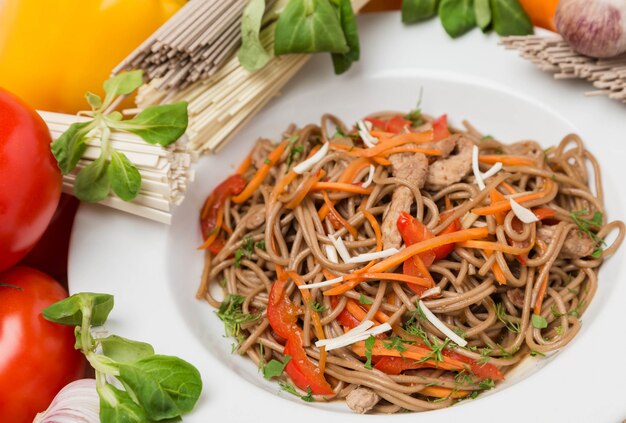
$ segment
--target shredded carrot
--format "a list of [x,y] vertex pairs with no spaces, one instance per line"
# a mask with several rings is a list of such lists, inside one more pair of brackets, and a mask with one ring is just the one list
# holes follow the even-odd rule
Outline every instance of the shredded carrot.
[[[381,311],[382,310],[377,310],[375,314],[374,315],[375,319],[383,323],[387,322],[389,320],[389,316]],[[371,305],[369,304],[363,304],[362,307],[369,311],[371,309]]]
[[[314,175],[310,175],[301,188],[297,194],[292,200],[285,204],[285,207],[289,209],[293,209],[297,207],[304,199],[311,189],[311,187],[326,175],[326,173],[322,168]],[[354,238],[356,239],[357,234]]]
[[[468,365],[460,361],[445,355],[442,356],[443,361],[434,361],[432,358],[432,350],[426,346],[414,345],[408,346],[406,350],[401,352],[394,348],[387,349],[382,340],[376,340],[371,350],[372,356],[385,356],[402,357],[418,361],[425,360],[424,363],[439,368],[447,370],[454,370],[458,371],[466,369]],[[365,357],[365,344],[363,340],[353,344],[352,349],[358,356]]]
[[259,187],[271,169],[280,158],[288,145],[289,141],[284,141],[273,151],[269,154],[268,159],[269,163],[264,164],[257,172],[248,184],[240,194],[232,198],[233,202],[240,204],[247,200]]
[[[359,158],[352,161],[340,176],[337,182],[348,183],[353,183],[356,175],[359,172],[364,168],[369,166],[370,164],[369,160],[365,158]],[[324,220],[330,210],[325,203],[318,212],[318,214],[320,221]],[[334,206],[335,202],[331,201]]]
[[[348,299],[346,303],[346,308],[358,321],[363,322],[366,318],[367,314],[353,299]],[[374,319],[372,321],[375,325],[379,325],[380,323]]]
[[430,287],[434,287],[435,286],[435,282],[427,267],[422,259],[419,255],[416,255],[412,257],[413,262],[419,272],[421,276],[429,280],[430,280],[431,284]]
[[395,294],[394,292],[390,292],[387,296],[387,303],[391,305],[394,305],[395,303]]
[[252,153],[249,153],[247,156],[237,169],[236,173],[240,175],[243,175],[250,165],[252,160]]
[[470,391],[464,390],[460,390],[442,387],[434,386],[428,386],[418,392],[421,394],[429,397],[444,398],[451,398],[455,399],[467,397],[470,393]]
[[395,273],[355,273],[357,272],[344,276],[342,279],[343,284],[339,286],[336,286],[324,292],[324,296],[329,296],[340,295],[354,288],[366,279],[382,280],[390,280],[414,284],[430,288],[431,286],[431,281],[426,278],[419,277]]
[[[492,271],[496,279],[500,285],[506,285],[506,277],[503,272],[497,261],[494,261],[493,265],[492,266]],[[488,258],[492,256],[494,251],[490,250],[485,250],[484,252],[487,257]]]
[[455,232],[443,234],[411,245],[407,247],[403,250],[377,263],[370,269],[372,273],[384,272],[391,268],[394,268],[409,258],[414,256],[422,252],[444,245],[476,239],[482,239],[488,236],[488,229],[484,227],[479,228],[473,228],[461,230]]
[[[320,340],[325,339],[323,328],[319,314],[311,308],[311,318],[315,331],[316,337]],[[292,279],[297,286],[301,286],[305,284],[305,282],[300,275],[293,271],[289,271],[285,274]],[[327,355],[327,352],[323,346],[320,350],[320,354],[319,367],[321,372],[324,372]],[[305,303],[311,305],[313,300],[309,291],[307,290],[300,290],[303,299]]]
[[392,162],[387,159],[380,157],[372,157],[371,160],[376,163],[382,166],[390,166]]
[[[540,287],[537,296],[533,312],[538,315],[540,315],[544,296],[547,289],[549,274],[547,273],[545,277],[542,279]],[[547,251],[547,245],[542,241],[538,239],[537,244],[542,255]]]
[[501,184],[510,194],[516,194],[517,192],[517,190],[512,186],[506,182],[502,181]]
[[357,229],[346,220],[334,207],[328,195],[327,191],[322,191],[325,203],[329,209],[332,216],[334,216],[348,231],[354,238],[355,240],[358,239],[358,233]]
[[390,138],[396,135],[395,133],[382,131],[373,130],[369,132],[372,136],[377,138],[380,140],[386,138]]
[[376,251],[381,251],[383,246],[381,230],[379,225],[374,215],[363,208],[361,211],[372,227],[375,234],[376,240]]
[[270,202],[273,203],[277,200],[278,197],[287,187],[299,175],[292,170],[289,172],[277,182],[270,196]]
[[503,165],[514,166],[536,166],[535,161],[529,158],[521,156],[501,155],[479,155],[479,162],[487,164],[494,164],[500,161]]
[[405,153],[409,152],[414,153],[422,153],[426,155],[437,156],[442,156],[442,150],[432,149],[427,149],[418,147],[408,146],[400,146],[402,147],[397,147],[386,150],[378,155],[384,157],[388,156],[392,154],[401,153]]
[[528,252],[532,249],[532,245],[523,248],[519,247],[516,247],[496,242],[484,241],[472,240],[468,240],[457,244],[459,247],[480,249],[484,250],[501,251],[508,254],[516,255],[523,254]]
[[450,198],[448,194],[446,194],[445,197],[445,207],[446,211],[448,211],[452,209],[452,204]]
[[357,148],[340,144],[331,144],[330,148],[334,149],[344,151],[348,154],[357,157],[368,157],[372,158],[381,154],[387,150],[410,143],[417,144],[431,142],[433,139],[432,131],[427,131],[425,132],[400,134],[388,139],[382,140],[373,147],[367,148]]
[[[509,211],[511,207],[509,200],[503,200],[489,206],[474,208],[472,212],[478,215],[487,215]],[[540,191],[527,194],[515,198],[516,201],[521,204],[527,202],[543,198],[549,194],[553,187],[554,183],[550,179],[546,179],[545,187]]]
[[220,232],[223,221],[223,208],[220,208],[217,213],[216,224],[212,231],[211,235],[207,238],[203,244],[196,249],[200,250],[204,250],[211,246],[216,239]]
[[[494,188],[490,193],[491,204],[495,204],[501,201],[505,201],[506,200],[503,194],[502,194]],[[506,217],[506,213],[504,212],[494,213],[496,221],[498,225],[503,225]]]
[[319,191],[324,190],[339,191],[366,195],[371,193],[373,189],[370,187],[366,188],[356,185],[347,183],[333,182],[317,182],[312,187],[311,191]]

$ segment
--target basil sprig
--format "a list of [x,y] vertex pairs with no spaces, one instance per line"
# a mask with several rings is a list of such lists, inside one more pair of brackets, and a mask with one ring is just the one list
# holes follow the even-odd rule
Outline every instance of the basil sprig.
[[[71,326],[75,326],[76,348],[81,350],[95,371],[96,379],[96,387],[100,400],[100,419],[102,423],[159,421],[179,418],[193,409],[201,393],[202,381],[198,370],[188,362],[176,357],[155,354],[153,347],[147,343],[130,340],[113,334],[103,338],[93,338],[90,327],[104,324],[114,304],[113,296],[107,294],[79,293],[54,304],[41,311],[43,315],[48,321]],[[107,381],[117,379],[125,389],[120,389]],[[103,353],[95,353],[99,349]]]
[[122,153],[113,148],[110,141],[111,130],[126,131],[137,135],[150,144],[170,145],[183,135],[188,125],[187,102],[180,102],[175,104],[152,106],[145,109],[133,118],[124,120],[120,112],[105,112],[118,97],[130,94],[143,84],[142,70],[120,74],[104,82],[103,87],[105,94],[104,100],[94,93],[87,92],[85,96],[92,110],[80,113],[92,120],[72,124],[51,146],[54,155],[63,174],[72,172],[85,152],[87,139],[97,139],[100,144],[100,156],[77,174],[74,186],[74,194],[82,201],[97,202],[106,198],[110,191],[125,201],[132,201],[138,194],[141,187],[141,176],[135,165]]
[[411,23],[430,18],[438,14],[444,28],[449,35],[454,38],[461,36],[475,27],[479,27],[482,31],[487,31],[492,28],[501,36],[516,35],[525,35],[533,33],[533,27],[529,18],[517,0],[402,0],[402,22]]

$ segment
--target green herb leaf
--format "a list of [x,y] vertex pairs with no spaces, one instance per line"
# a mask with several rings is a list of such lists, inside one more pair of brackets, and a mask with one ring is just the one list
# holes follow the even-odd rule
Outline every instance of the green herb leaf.
[[476,18],[472,0],[441,0],[439,7],[439,15],[443,26],[446,32],[453,38],[459,37],[469,31],[476,26]]
[[149,421],[144,411],[144,409],[134,402],[128,393],[113,386],[108,384],[104,384],[96,387],[100,400],[100,419],[101,423],[116,423],[120,422],[129,423],[143,423]]
[[526,35],[533,34],[533,26],[528,16],[517,0],[491,0],[491,6],[493,27],[497,34],[502,36],[517,35]]
[[589,212],[585,209],[581,210],[570,212],[570,216],[574,222],[578,225],[579,229],[590,237],[597,244],[591,255],[594,258],[601,258],[603,251],[602,246],[606,244],[604,240],[597,235],[592,229],[595,227],[601,227],[603,219],[603,214],[598,211],[594,213],[591,220],[584,218],[584,216]]
[[310,305],[312,311],[319,313],[322,313],[328,310],[328,308],[323,304],[317,301],[313,301]]
[[474,0],[474,7],[476,18],[476,22],[479,28],[480,28],[484,31],[488,28],[491,22],[492,17],[491,12],[490,0]]
[[383,341],[383,347],[389,350],[395,349],[396,350],[401,353],[407,350],[407,348],[404,343],[404,342],[401,337],[395,336],[386,341]]
[[328,0],[290,0],[281,14],[276,25],[274,50],[276,55],[296,53],[314,53],[318,52],[347,53],[349,48],[344,35],[338,13]]
[[301,396],[301,399],[306,402],[314,402],[314,399],[312,395],[312,391],[309,385],[307,388],[307,393],[305,396]]
[[401,10],[402,18],[402,22],[406,24],[416,22],[434,17],[437,13],[439,0],[403,0]]
[[102,100],[100,96],[89,91],[85,93],[85,97],[87,101],[92,108],[94,110],[100,108],[102,105]]
[[139,193],[141,186],[141,176],[136,168],[128,159],[125,155],[114,150],[111,150],[111,161],[107,173],[111,188],[116,195],[125,201],[129,201],[135,198]]
[[126,95],[131,93],[143,84],[143,72],[139,69],[134,71],[124,72],[109,79],[103,83],[103,88],[106,94],[105,104],[108,104],[114,98],[121,95]]
[[548,325],[547,320],[542,316],[535,314],[533,314],[531,318],[531,322],[533,327],[539,329],[543,329],[547,327]]
[[74,123],[56,140],[51,145],[51,149],[58,163],[59,168],[64,175],[67,174],[73,170],[84,153],[86,146],[85,142],[87,133],[96,126],[93,120],[88,122],[80,122]]
[[376,340],[371,334],[364,342],[365,350],[366,361],[365,365],[364,365],[366,369],[372,369],[372,349],[375,344]]
[[312,396],[312,392],[310,387],[307,387],[307,394],[303,396],[299,394],[295,387],[291,384],[285,381],[280,381],[279,384],[280,388],[284,391],[298,397],[304,401],[309,402],[313,402],[314,400]]
[[241,336],[241,325],[256,320],[260,317],[258,314],[244,314],[241,307],[246,297],[234,294],[229,294],[225,298],[217,312],[218,317],[225,323],[225,335],[235,337],[240,342],[242,341]]
[[335,74],[341,74],[348,70],[351,67],[352,63],[358,61],[360,57],[360,45],[356,18],[350,0],[340,0],[339,9],[340,21],[342,30],[349,50],[345,53],[333,53],[332,57]]
[[149,344],[142,342],[130,340],[116,335],[109,335],[108,337],[97,340],[101,345],[105,356],[117,362],[124,363],[132,363],[149,356],[154,355],[154,348]]
[[98,202],[106,198],[110,191],[111,186],[107,172],[109,166],[109,162],[102,153],[99,158],[89,164],[79,172],[75,179],[74,188],[74,194],[79,200],[89,202]]
[[369,305],[373,304],[372,300],[371,300],[366,297],[361,293],[360,294],[359,303],[365,305]]
[[262,371],[263,375],[266,380],[270,380],[275,377],[280,377],[282,374],[286,365],[291,359],[290,355],[286,355],[283,362],[273,359],[266,364],[262,367]]
[[83,292],[71,296],[49,306],[42,310],[43,317],[53,322],[71,326],[77,326],[82,324],[83,314],[86,311],[91,317],[91,323],[94,327],[103,325],[114,305],[114,299],[112,295],[107,294],[89,293]]
[[545,354],[538,351],[532,350],[530,352],[530,356],[534,357],[537,356],[545,357]]
[[150,144],[159,144],[163,146],[167,146],[173,143],[183,135],[188,125],[188,121],[187,102],[183,101],[177,103],[164,105],[152,106],[145,109],[132,119],[121,121],[114,121],[108,120],[107,122],[110,127],[127,131],[136,134]]
[[514,333],[520,333],[521,329],[520,324],[512,321],[507,317],[506,313],[506,309],[502,303],[496,303],[494,309],[495,307],[495,312],[497,317],[505,326],[508,330]]
[[487,390],[491,389],[495,387],[495,383],[493,380],[488,378],[483,380],[479,383],[479,388],[484,389],[482,390]]
[[254,71],[263,68],[271,58],[270,54],[266,51],[260,40],[260,34],[263,17],[266,5],[264,0],[249,0],[243,11],[241,23],[241,37],[242,43],[238,53],[238,59],[243,68],[250,71]]
[[201,377],[197,369],[186,361],[176,357],[160,355],[153,355],[132,363],[119,363],[119,374],[118,378],[123,384],[127,391],[131,392],[138,402],[144,409],[148,417],[154,420],[160,420],[177,417],[192,410],[199,397],[202,387]]

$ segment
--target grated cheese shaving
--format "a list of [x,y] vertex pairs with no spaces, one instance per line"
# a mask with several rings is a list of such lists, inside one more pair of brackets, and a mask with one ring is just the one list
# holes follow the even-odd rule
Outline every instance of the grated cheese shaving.
[[374,166],[370,164],[369,168],[369,172],[367,180],[362,184],[363,189],[364,188],[368,188],[371,184],[373,181],[374,174],[375,172],[375,168]]
[[333,235],[328,235],[329,239],[334,246],[344,262],[348,263],[351,258],[351,257],[341,237],[339,235],[336,239]]
[[[330,339],[320,340],[314,344],[318,347],[325,346],[326,352],[334,349],[341,348],[366,339],[371,336],[374,336],[388,331],[392,329],[388,322],[372,328],[373,322],[367,320],[348,332],[338,337]],[[362,330],[364,326],[366,329]],[[354,332],[357,330],[358,328],[358,332]]]
[[359,263],[368,262],[374,260],[391,256],[400,251],[396,248],[391,248],[377,252],[366,253],[360,254],[349,259],[346,263]]
[[336,264],[339,263],[338,258],[337,252],[334,246],[332,245],[324,245],[325,249],[326,255],[329,261]]
[[314,155],[298,164],[293,168],[294,172],[298,174],[302,174],[310,169],[324,158],[328,152],[330,147],[330,145],[327,141]]
[[459,336],[449,328],[430,311],[423,302],[421,299],[418,303],[418,305],[424,314],[427,319],[448,338],[459,346],[464,347],[467,345],[467,341]]
[[514,213],[522,222],[527,223],[531,223],[539,221],[536,215],[529,209],[521,205],[512,198],[509,198],[510,205]]
[[357,124],[359,135],[367,147],[373,147],[377,144],[379,140],[371,135],[369,131],[373,128],[371,123],[367,121],[359,120]]

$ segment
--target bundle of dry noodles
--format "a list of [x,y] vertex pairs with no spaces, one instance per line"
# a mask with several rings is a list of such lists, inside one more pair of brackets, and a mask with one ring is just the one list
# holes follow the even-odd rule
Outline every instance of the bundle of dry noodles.
[[[559,144],[546,150],[532,140],[506,144],[480,133],[467,123],[464,130],[449,129],[445,115],[435,120],[414,111],[407,115],[388,113],[373,115],[349,128],[333,115],[323,115],[320,124],[288,128],[279,144],[261,138],[236,173],[215,188],[199,214],[207,259],[198,296],[216,308],[229,334],[237,338],[236,351],[258,363],[266,377],[280,379],[282,388],[307,400],[342,399],[356,412],[425,411],[447,406],[491,388],[528,354],[543,355],[567,345],[580,329],[580,317],[597,291],[599,266],[622,243],[625,227],[621,221],[608,222],[604,209],[600,166],[576,135],[567,135]],[[616,240],[608,246],[604,238],[616,231]]]

